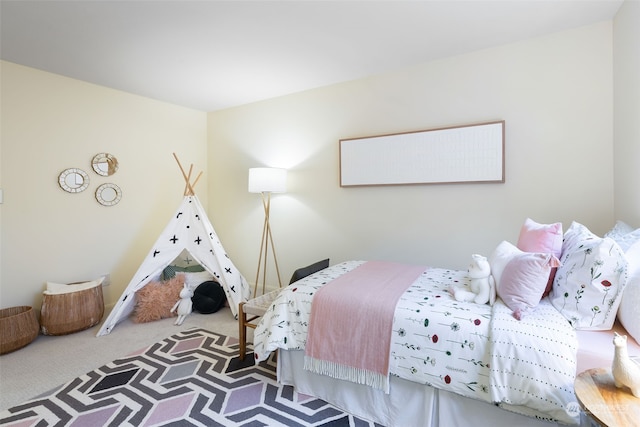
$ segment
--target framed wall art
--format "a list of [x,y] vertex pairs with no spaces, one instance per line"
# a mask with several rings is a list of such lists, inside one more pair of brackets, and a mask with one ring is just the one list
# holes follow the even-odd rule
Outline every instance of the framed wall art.
[[505,120],[485,123],[449,127],[427,130],[340,140],[340,183],[341,187],[359,186],[451,183],[505,183],[504,151],[505,141]]

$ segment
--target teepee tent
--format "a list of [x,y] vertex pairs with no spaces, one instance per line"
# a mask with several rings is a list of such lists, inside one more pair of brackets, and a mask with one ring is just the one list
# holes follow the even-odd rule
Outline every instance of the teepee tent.
[[135,306],[135,292],[142,288],[152,280],[158,278],[163,269],[178,257],[184,250],[219,282],[225,291],[232,312],[237,318],[237,310],[239,303],[248,301],[251,291],[249,284],[234,265],[226,253],[193,189],[201,174],[196,179],[192,185],[190,182],[191,168],[187,176],[176,156],[176,158],[186,182],[185,196],[177,211],[157,240],[98,332],[97,336],[109,334],[118,323],[132,312]]

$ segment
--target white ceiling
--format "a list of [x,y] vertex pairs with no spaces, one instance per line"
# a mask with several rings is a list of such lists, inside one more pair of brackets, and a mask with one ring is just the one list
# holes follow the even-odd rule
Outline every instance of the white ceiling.
[[612,19],[624,0],[514,0],[332,1],[328,0],[268,1],[159,0],[117,1],[79,0],[15,1],[1,0],[0,53],[2,59],[12,62],[203,111],[212,111],[386,72],[441,58],[598,22]]

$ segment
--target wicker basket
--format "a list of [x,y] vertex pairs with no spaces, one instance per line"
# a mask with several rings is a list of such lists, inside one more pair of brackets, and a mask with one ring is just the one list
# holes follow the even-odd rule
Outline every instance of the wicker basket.
[[99,285],[92,288],[79,291],[61,294],[44,294],[42,303],[40,323],[42,333],[46,335],[64,335],[76,332],[92,327],[100,322],[104,313],[104,303],[102,290],[102,286]]
[[8,353],[21,348],[31,343],[38,335],[39,327],[37,318],[34,310],[28,306],[18,306],[0,310],[0,354]]

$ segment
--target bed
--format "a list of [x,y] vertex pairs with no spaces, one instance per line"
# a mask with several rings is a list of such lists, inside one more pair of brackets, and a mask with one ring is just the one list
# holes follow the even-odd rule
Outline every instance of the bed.
[[[265,360],[273,351],[278,351],[278,380],[294,387],[300,392],[321,398],[349,412],[384,426],[426,426],[482,424],[537,426],[581,424],[581,414],[573,392],[573,383],[576,373],[595,364],[610,363],[613,346],[603,347],[602,342],[610,342],[611,328],[627,333],[603,308],[590,313],[591,326],[600,314],[603,323],[612,322],[607,326],[586,328],[578,325],[582,320],[573,313],[569,316],[557,307],[553,292],[540,300],[519,320],[514,317],[514,310],[499,297],[493,305],[457,301],[450,292],[450,286],[469,286],[469,279],[466,271],[425,266],[398,298],[393,315],[388,356],[388,382],[384,385],[313,369],[309,352],[309,333],[314,297],[327,285],[354,275],[376,261],[346,261],[332,266],[288,286],[276,298],[254,332],[254,356],[257,361]],[[606,306],[616,314],[628,276],[625,263],[624,271],[617,269],[618,282],[608,276],[603,299],[610,298]],[[554,286],[566,279],[567,272],[561,266],[555,274]],[[569,238],[575,234],[568,231],[564,240],[583,248],[585,242]],[[640,356],[640,348],[632,341],[629,354]],[[567,269],[573,264],[570,256],[563,254],[562,260]],[[573,268],[570,277],[579,276]],[[596,263],[601,269],[603,264],[599,259]]]

